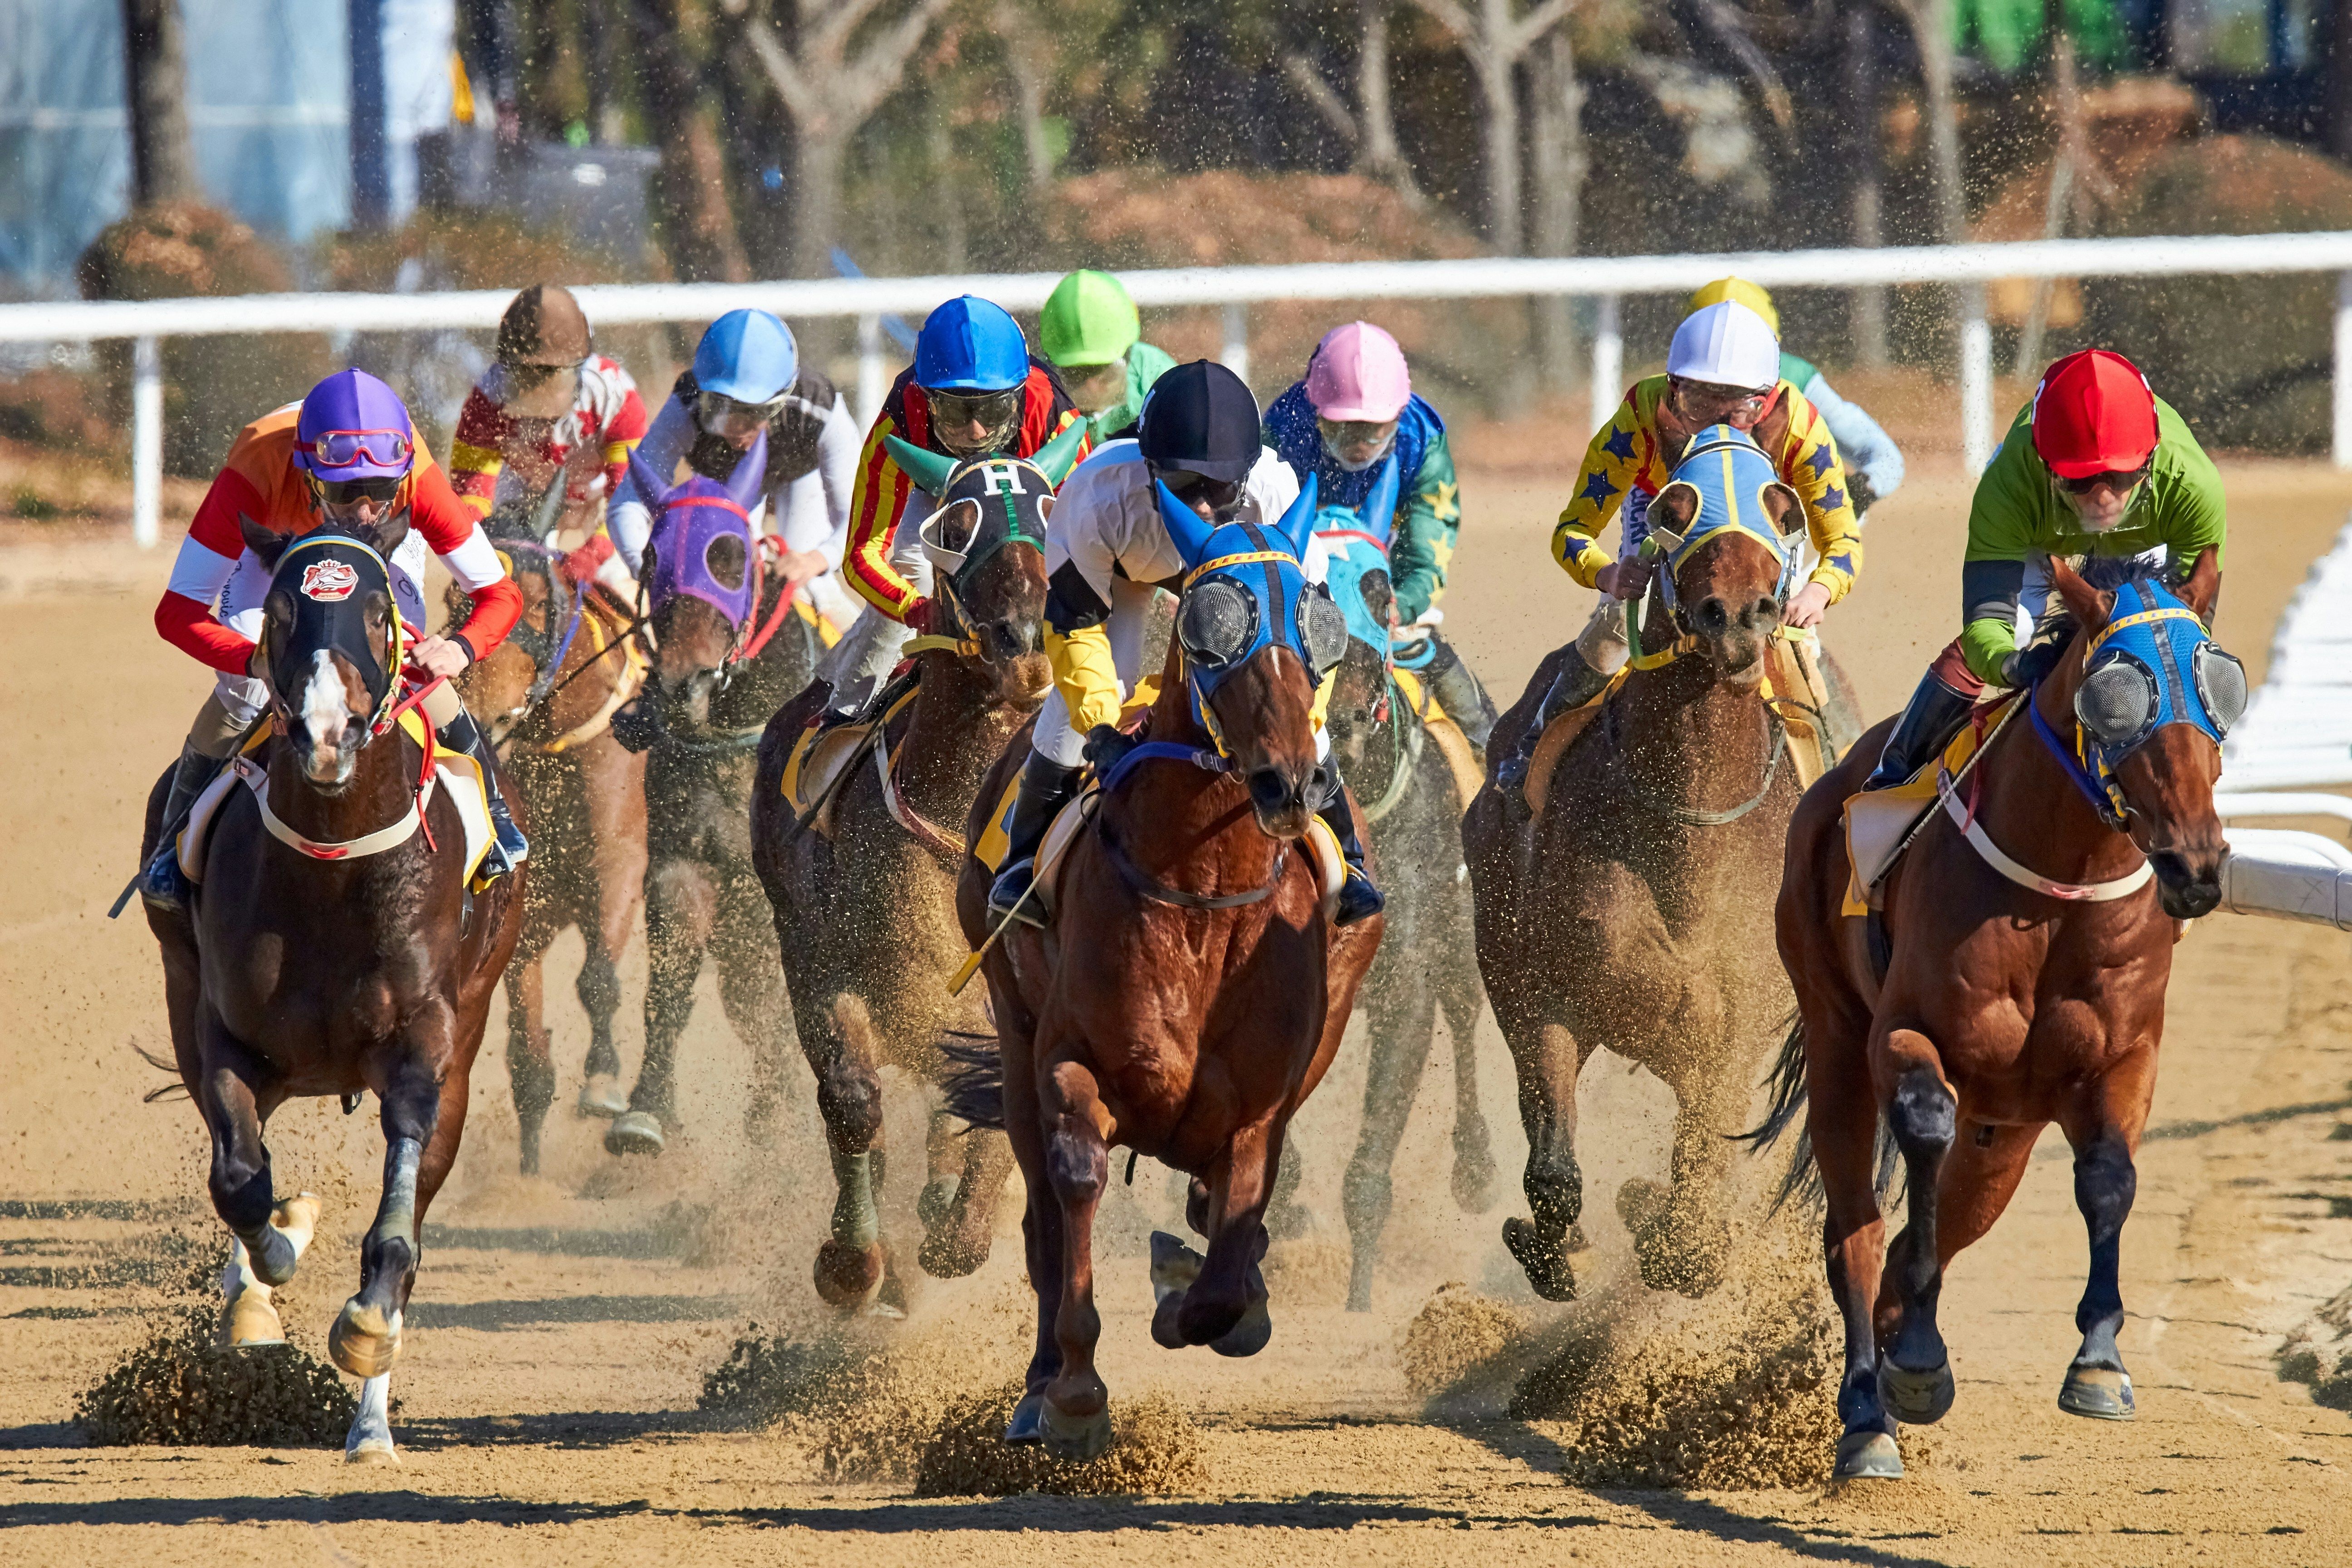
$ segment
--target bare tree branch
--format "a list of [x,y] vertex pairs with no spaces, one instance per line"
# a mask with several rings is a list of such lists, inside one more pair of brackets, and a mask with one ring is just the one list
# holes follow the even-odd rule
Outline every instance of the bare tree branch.
[[754,54],[795,121],[804,123],[823,112],[805,79],[764,17],[754,14],[746,20],[745,32]]
[[1693,8],[1701,21],[1754,81],[1769,114],[1785,138],[1792,132],[1794,121],[1792,100],[1774,64],[1747,30],[1743,17],[1723,0],[1693,0]]
[[1286,51],[1280,57],[1285,74],[1327,123],[1352,145],[1360,143],[1360,134],[1355,118],[1341,97],[1329,86],[1313,62],[1300,51]]
[[1565,19],[1580,0],[1546,0],[1512,24],[1507,35],[1507,55],[1514,63]]

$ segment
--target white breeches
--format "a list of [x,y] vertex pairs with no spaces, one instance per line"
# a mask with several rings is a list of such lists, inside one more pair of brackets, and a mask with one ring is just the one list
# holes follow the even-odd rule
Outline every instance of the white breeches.
[[[908,627],[844,589],[843,597],[861,608],[838,642],[819,660],[814,674],[832,687],[831,709],[843,712],[857,710],[870,700],[902,658],[903,646],[914,636]],[[890,554],[891,564],[925,597],[934,593],[934,573],[913,526],[900,527]],[[817,600],[819,609],[825,609],[824,601]]]

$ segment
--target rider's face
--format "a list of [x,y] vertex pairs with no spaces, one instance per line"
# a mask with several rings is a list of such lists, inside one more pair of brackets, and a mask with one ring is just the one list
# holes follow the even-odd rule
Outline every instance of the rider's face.
[[1081,412],[1089,416],[1099,414],[1119,403],[1127,392],[1128,370],[1126,360],[1122,358],[1102,365],[1062,367],[1061,373],[1066,385]]
[[1334,420],[1318,417],[1318,431],[1328,451],[1343,465],[1360,469],[1377,459],[1386,449],[1398,429],[1398,421]]
[[1751,430],[1760,420],[1769,400],[1769,389],[1742,388],[1676,378],[1670,381],[1669,406],[1690,434],[1719,423],[1741,430]]
[[576,399],[581,380],[577,365],[508,365],[509,395],[505,406],[507,412],[520,418],[552,421],[570,412]]
[[2058,489],[2086,531],[2104,531],[2116,527],[2122,521],[2145,474],[2102,474],[2085,481],[2062,482]]

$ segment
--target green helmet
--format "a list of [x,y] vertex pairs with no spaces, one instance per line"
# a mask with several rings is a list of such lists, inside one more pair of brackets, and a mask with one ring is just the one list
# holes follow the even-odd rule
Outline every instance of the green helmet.
[[1106,272],[1081,269],[1069,274],[1056,286],[1044,306],[1040,326],[1041,345],[1047,359],[1057,366],[1107,364],[1119,358],[1140,339],[1140,324],[1137,308],[1119,280]]

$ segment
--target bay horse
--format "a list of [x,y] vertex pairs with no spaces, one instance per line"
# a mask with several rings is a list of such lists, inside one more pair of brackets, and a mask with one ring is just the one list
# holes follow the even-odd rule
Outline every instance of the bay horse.
[[[418,1261],[423,1221],[457,1154],[489,999],[520,935],[527,865],[478,894],[468,889],[468,835],[452,790],[475,787],[457,769],[434,773],[429,723],[410,733],[399,721],[431,688],[400,697],[403,633],[386,563],[408,531],[404,513],[364,531],[278,535],[247,521],[245,542],[272,570],[257,656],[277,732],[236,764],[202,837],[195,900],[186,911],[147,910],[162,951],[176,1066],[211,1137],[210,1197],[236,1242],[223,1335],[230,1343],[264,1344],[283,1339],[268,1290],[291,1279],[319,1213],[315,1198],[277,1199],[263,1129],[277,1108],[294,1096],[378,1096],[386,1146],[381,1204],[362,1246],[361,1286],[334,1321],[328,1345],[334,1364],[364,1382],[345,1452],[353,1462],[392,1461],[387,1389]],[[153,851],[169,778],[149,798],[143,851]]]
[[[789,759],[829,701],[830,690],[818,684],[777,712],[762,742],[751,804],[752,856],[770,900],[799,1041],[813,1073],[837,1190],[830,1233],[820,1247],[814,1272],[819,1298],[835,1307],[898,1309],[877,1205],[884,1163],[880,1066],[895,1066],[930,1085],[943,1084],[945,1037],[988,1027],[975,997],[959,1003],[948,984],[966,953],[954,917],[955,876],[967,852],[961,830],[991,764],[1042,703],[1052,680],[1042,648],[1045,535],[1057,486],[1069,470],[1085,431],[1076,425],[1029,459],[996,455],[955,461],[887,437],[893,457],[938,508],[917,526],[935,571],[945,633],[912,640],[913,696],[856,746],[826,803],[803,816],[782,788]],[[960,1139],[943,1108],[932,1113],[920,1213],[928,1229],[918,1260],[935,1278],[966,1276],[985,1261],[1013,1156],[1002,1133],[977,1130]]]
[[[1900,1477],[1895,1423],[1937,1421],[1952,1404],[1955,1383],[1936,1313],[1945,1268],[1993,1225],[2015,1191],[2043,1126],[2057,1122],[2074,1152],[2074,1195],[2089,1232],[2090,1272],[2074,1320],[2083,1341],[2065,1373],[2058,1404],[2075,1415],[2129,1420],[2136,1405],[2116,1339],[2123,1321],[2118,1241],[2137,1188],[2134,1162],[2153,1095],[2172,949],[2188,921],[2217,907],[2225,843],[2211,799],[2222,734],[2244,706],[2244,674],[2206,631],[2221,583],[2216,552],[2206,550],[2179,591],[2139,576],[2105,594],[2055,560],[2050,574],[2073,626],[2057,668],[2024,694],[1975,710],[1982,743],[1957,783],[1939,773],[1938,799],[1878,888],[1884,913],[1853,916],[1843,806],[1873,767],[1893,721],[1879,725],[1808,793],[1790,828],[1776,921],[1780,950],[1799,1000],[1799,1021],[1779,1057],[1773,1109],[1756,1136],[1767,1143],[1803,1114],[1804,1133],[1785,1194],[1816,1173],[1827,1204],[1823,1237],[1829,1280],[1846,1328],[1836,1472],[1840,1477]],[[1889,1247],[1878,1197],[1899,1155],[1906,1180],[1908,1222]]]
[[716,960],[724,1014],[753,1057],[745,1131],[755,1144],[769,1145],[782,1109],[791,1023],[781,973],[768,939],[770,913],[753,863],[750,810],[760,739],[776,710],[808,684],[819,648],[813,621],[797,614],[793,584],[766,571],[766,551],[749,525],[766,465],[764,431],[725,483],[696,475],[673,488],[632,452],[632,470],[654,516],[644,580],[656,653],[644,694],[615,716],[622,743],[647,750],[648,864],[644,884],[649,962],[645,1056],[625,1111],[614,1120],[604,1142],[614,1154],[660,1154],[678,1129],[674,1079],[676,1045],[691,1016],[694,989],[707,957]]
[[[1451,1037],[1454,1074],[1452,1198],[1463,1213],[1484,1214],[1495,1204],[1496,1171],[1478,1097],[1475,1032],[1484,1000],[1475,946],[1472,902],[1465,877],[1461,816],[1476,786],[1466,740],[1452,763],[1411,679],[1399,679],[1389,633],[1393,590],[1383,538],[1362,530],[1365,520],[1390,516],[1394,500],[1381,505],[1384,475],[1362,513],[1326,507],[1317,527],[1331,559],[1330,584],[1352,634],[1327,708],[1333,755],[1356,789],[1388,901],[1386,932],[1361,993],[1370,1048],[1360,1135],[1343,1178],[1341,1204],[1352,1247],[1348,1310],[1370,1311],[1381,1240],[1392,1206],[1391,1167],[1432,1053],[1441,1012]],[[1297,1168],[1296,1151],[1284,1173]]]
[[[1574,1300],[1583,1191],[1575,1152],[1577,1078],[1592,1053],[1602,1046],[1655,1074],[1675,1095],[1668,1188],[1637,1177],[1617,1194],[1646,1286],[1701,1296],[1713,1288],[1725,1263],[1729,1234],[1718,1199],[1730,1156],[1725,1136],[1745,1123],[1755,1068],[1787,1006],[1783,979],[1764,931],[1788,821],[1801,793],[1784,723],[1763,698],[1767,642],[1780,631],[1802,508],[1749,436],[1718,426],[1696,436],[1650,510],[1653,542],[1667,550],[1633,620],[1631,666],[1559,758],[1538,815],[1504,798],[1490,777],[1464,819],[1479,964],[1518,1077],[1520,1115],[1530,1145],[1523,1183],[1533,1217],[1506,1219],[1503,1238],[1540,1298]],[[1543,668],[1490,739],[1490,756],[1508,756],[1551,679]]]
[[[1290,1120],[1328,1070],[1381,934],[1379,917],[1335,931],[1328,900],[1339,886],[1302,849],[1331,778],[1316,753],[1314,647],[1335,661],[1346,634],[1310,620],[1338,612],[1302,573],[1315,511],[1313,480],[1279,524],[1209,523],[1159,485],[1160,511],[1187,569],[1173,647],[1140,745],[1108,769],[1092,818],[1064,857],[1045,927],[1013,921],[991,943],[988,868],[968,857],[958,885],[957,907],[966,938],[982,954],[1000,1047],[959,1089],[958,1103],[974,1121],[1001,1119],[1024,1175],[1028,1272],[1039,1305],[1035,1351],[1005,1437],[1074,1461],[1098,1456],[1112,1437],[1108,1391],[1093,1364],[1101,1321],[1093,1302],[1093,1224],[1118,1145],[1190,1174],[1189,1223],[1208,1238],[1205,1259],[1169,1235],[1153,1237],[1154,1340],[1167,1349],[1208,1343],[1224,1355],[1255,1354],[1273,1331],[1260,1262],[1268,1240],[1263,1220]],[[965,830],[974,842],[1029,752],[1024,734],[998,759]]]
[[556,1076],[545,1013],[541,959],[563,929],[577,928],[585,950],[574,989],[592,1028],[577,1108],[583,1116],[615,1117],[628,1108],[617,1087],[622,1068],[612,1033],[622,998],[618,964],[635,931],[647,865],[645,758],[625,748],[611,733],[612,716],[638,689],[646,660],[630,635],[632,617],[593,584],[575,584],[563,574],[561,551],[492,528],[493,538],[525,600],[521,618],[504,643],[467,669],[457,684],[476,719],[499,746],[502,774],[528,804],[533,826],[532,865],[521,935],[507,973],[509,1072],[519,1121],[521,1173],[539,1173],[543,1121],[554,1097]]

